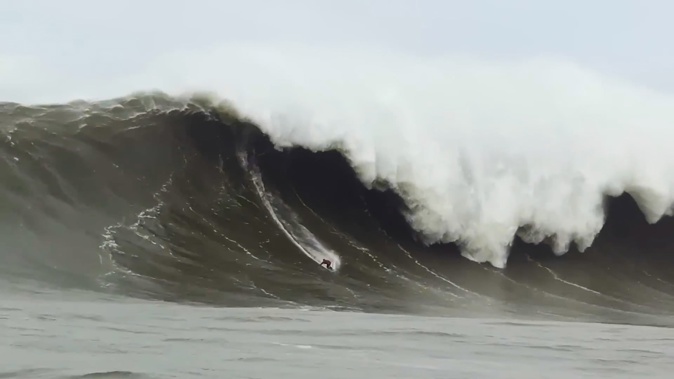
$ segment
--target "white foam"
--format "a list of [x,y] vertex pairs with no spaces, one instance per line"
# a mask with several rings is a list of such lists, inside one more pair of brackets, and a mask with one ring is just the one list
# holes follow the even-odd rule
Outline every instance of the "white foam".
[[230,45],[209,51],[180,53],[164,57],[138,75],[116,81],[112,92],[157,88],[171,92],[188,90],[215,91],[232,102],[243,113],[261,125],[279,146],[303,145],[317,150],[337,147],[343,148],[365,184],[381,178],[402,193],[412,210],[408,217],[410,224],[423,234],[426,243],[460,241],[465,257],[503,267],[507,261],[508,248],[520,226],[531,226],[522,236],[530,242],[540,242],[547,236],[555,236],[554,249],[561,255],[573,241],[583,249],[590,245],[604,223],[603,196],[630,191],[651,223],[670,212],[674,191],[674,98],[611,79],[556,58],[544,58],[496,63],[463,57],[410,57],[375,51],[313,48]]

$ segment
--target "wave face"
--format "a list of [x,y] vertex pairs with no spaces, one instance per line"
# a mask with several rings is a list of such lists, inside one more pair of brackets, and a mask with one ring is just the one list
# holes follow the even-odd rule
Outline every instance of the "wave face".
[[[573,248],[583,251],[590,247],[605,223],[605,198],[630,193],[650,223],[671,214],[674,197],[674,166],[669,142],[674,115],[674,98],[592,73],[570,63],[549,59],[491,64],[466,58],[400,56],[381,52],[360,52],[335,49],[267,48],[233,44],[220,51],[169,57],[139,76],[138,86],[176,91],[187,88],[218,88],[222,97],[230,100],[241,114],[257,124],[278,147],[302,146],[313,151],[341,150],[366,187],[391,189],[405,201],[404,217],[423,243],[456,243],[466,258],[504,268],[515,236],[529,243],[546,243],[559,255]],[[181,80],[188,66],[191,78]]]
[[[110,100],[33,107],[9,102],[1,105],[0,194],[3,210],[0,278],[8,289],[31,290],[65,287],[171,301],[243,306],[310,306],[371,311],[506,315],[512,314],[607,321],[665,323],[674,308],[674,278],[671,271],[674,224],[668,216],[654,223],[670,210],[668,171],[672,163],[663,158],[642,166],[643,159],[656,157],[658,147],[642,151],[643,145],[616,144],[619,137],[609,134],[580,147],[561,140],[550,141],[523,155],[506,154],[516,135],[487,136],[493,151],[471,149],[451,142],[447,145],[395,129],[370,131],[364,119],[362,132],[340,137],[341,129],[311,129],[332,138],[323,138],[302,129],[281,129],[278,120],[266,124],[241,115],[241,111],[203,96],[176,98],[157,92]],[[336,264],[333,272],[318,266],[324,257]],[[624,163],[622,176],[608,164]]]

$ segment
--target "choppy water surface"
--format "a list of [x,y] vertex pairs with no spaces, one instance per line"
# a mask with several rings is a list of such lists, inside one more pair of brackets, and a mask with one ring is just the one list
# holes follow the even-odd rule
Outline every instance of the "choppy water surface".
[[472,378],[479,377],[502,378],[632,378],[636,377],[667,378],[674,367],[674,331],[653,327],[557,322],[520,322],[486,319],[421,317],[317,311],[294,309],[226,309],[144,302],[110,301],[36,301],[11,299],[3,303],[3,377],[40,378],[223,378],[299,378],[320,376],[326,378],[364,377],[375,378]]

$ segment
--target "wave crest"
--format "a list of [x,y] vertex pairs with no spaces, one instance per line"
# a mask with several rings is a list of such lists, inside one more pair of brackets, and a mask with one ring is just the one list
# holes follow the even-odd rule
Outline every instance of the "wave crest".
[[279,149],[301,146],[314,151],[338,150],[344,154],[365,186],[391,188],[405,200],[407,220],[425,243],[458,242],[467,258],[504,268],[515,235],[534,243],[548,242],[559,255],[575,244],[581,251],[590,246],[605,221],[604,198],[629,192],[651,223],[671,214],[674,197],[674,160],[669,143],[673,136],[674,98],[599,75],[568,62],[550,58],[496,64],[462,57],[410,57],[375,51],[366,51],[234,44],[210,51],[176,54],[147,68],[147,75],[134,76],[132,85],[174,92],[195,88],[214,91],[215,95],[199,95],[199,105],[223,107],[221,99],[228,99],[224,114],[247,120],[259,126]]
[[[498,66],[459,59],[417,60],[406,57],[359,55],[356,59],[322,52],[315,56],[294,50],[284,55],[275,50],[256,55],[245,49],[232,52],[234,63],[247,78],[257,74],[268,80],[262,89],[259,78],[245,92],[241,81],[225,74],[225,95],[244,116],[256,123],[280,149],[301,146],[314,151],[338,150],[345,155],[365,186],[393,188],[406,202],[406,218],[426,244],[458,242],[466,258],[504,268],[515,235],[530,243],[549,243],[557,254],[563,254],[574,244],[582,251],[589,247],[605,222],[604,198],[630,193],[651,223],[670,213],[674,196],[674,162],[666,142],[671,136],[668,126],[674,121],[673,98],[606,78],[568,63],[543,59]],[[260,70],[274,64],[273,74]]]

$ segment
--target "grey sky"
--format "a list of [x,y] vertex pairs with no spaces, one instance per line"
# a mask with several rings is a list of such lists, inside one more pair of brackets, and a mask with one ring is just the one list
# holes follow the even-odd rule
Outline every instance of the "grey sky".
[[[47,82],[55,82],[57,77],[77,76],[81,80],[100,80],[129,72],[160,54],[176,50],[205,48],[229,41],[260,41],[299,42],[310,45],[379,46],[418,54],[469,53],[495,60],[503,58],[555,54],[569,58],[585,66],[662,90],[674,91],[674,50],[672,46],[674,1],[610,1],[478,0],[464,1],[342,0],[330,1],[308,0],[248,0],[244,1],[210,0],[187,1],[155,0],[132,1],[128,0],[43,0],[17,1],[1,0],[0,6],[0,98],[14,95],[19,97]],[[27,70],[32,73],[30,78],[16,76]]]

